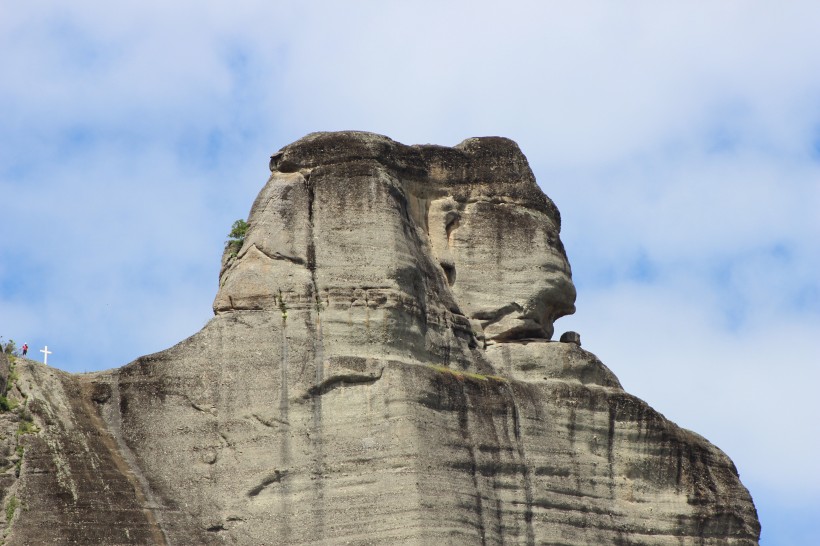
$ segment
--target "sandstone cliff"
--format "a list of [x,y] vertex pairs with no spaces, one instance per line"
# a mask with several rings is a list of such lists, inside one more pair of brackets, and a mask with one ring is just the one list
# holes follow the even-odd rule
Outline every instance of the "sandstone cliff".
[[[6,448],[23,454],[3,475],[6,515],[5,539],[12,544],[757,544],[759,527],[754,506],[730,459],[702,437],[678,427],[623,389],[611,371],[578,344],[552,341],[554,319],[574,311],[575,292],[561,240],[559,212],[537,185],[519,146],[504,138],[472,138],[453,148],[403,145],[377,134],[347,132],[311,134],[271,156],[271,176],[252,206],[243,245],[224,254],[213,318],[200,332],[165,351],[143,357],[117,370],[74,376],[20,358],[10,396],[30,412],[31,428],[16,434],[6,425]],[[4,423],[20,416],[8,411]]]

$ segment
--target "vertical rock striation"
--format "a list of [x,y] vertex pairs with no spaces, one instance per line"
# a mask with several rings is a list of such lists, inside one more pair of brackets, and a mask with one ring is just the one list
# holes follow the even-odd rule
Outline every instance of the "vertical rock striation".
[[10,486],[26,507],[5,529],[8,544],[30,544],[45,536],[49,544],[613,544],[750,545],[758,542],[759,526],[752,500],[729,457],[703,438],[680,428],[622,389],[615,375],[571,335],[568,343],[552,342],[554,320],[575,310],[571,271],[560,238],[560,216],[552,201],[541,192],[518,145],[504,138],[473,138],[454,147],[406,146],[368,132],[311,134],[271,156],[271,176],[252,206],[243,245],[224,254],[212,320],[198,333],[171,348],[110,371],[71,377],[26,361],[17,384],[42,431],[29,436],[20,475]]

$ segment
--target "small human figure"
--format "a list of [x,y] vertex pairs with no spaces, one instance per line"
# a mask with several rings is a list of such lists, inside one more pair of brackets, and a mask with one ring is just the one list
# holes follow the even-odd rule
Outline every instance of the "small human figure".
[[25,342],[22,346],[22,356],[26,356],[28,350],[28,346]]

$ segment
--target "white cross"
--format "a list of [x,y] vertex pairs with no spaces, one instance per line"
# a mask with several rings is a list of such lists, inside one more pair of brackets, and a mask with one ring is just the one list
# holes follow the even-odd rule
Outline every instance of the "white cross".
[[51,351],[48,351],[48,347],[46,345],[43,349],[39,351],[44,353],[44,364],[48,365],[47,364],[47,358],[49,354],[53,354],[52,353]]

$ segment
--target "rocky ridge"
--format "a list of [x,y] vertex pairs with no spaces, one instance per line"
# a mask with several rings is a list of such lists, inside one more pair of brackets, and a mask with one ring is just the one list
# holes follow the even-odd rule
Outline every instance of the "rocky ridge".
[[74,376],[19,358],[10,397],[31,413],[32,429],[5,437],[5,451],[24,448],[18,465],[1,476],[5,507],[13,500],[21,508],[6,512],[6,544],[684,544],[757,544],[760,529],[753,502],[729,457],[702,437],[677,427],[636,397],[624,392],[615,375],[571,335],[552,342],[554,320],[574,311],[575,291],[561,240],[559,211],[538,187],[526,159],[514,141],[497,137],[469,139],[454,147],[404,145],[370,132],[313,133],[271,156],[271,176],[253,204],[243,245],[224,253],[212,320],[198,333],[167,350],[105,372]]

